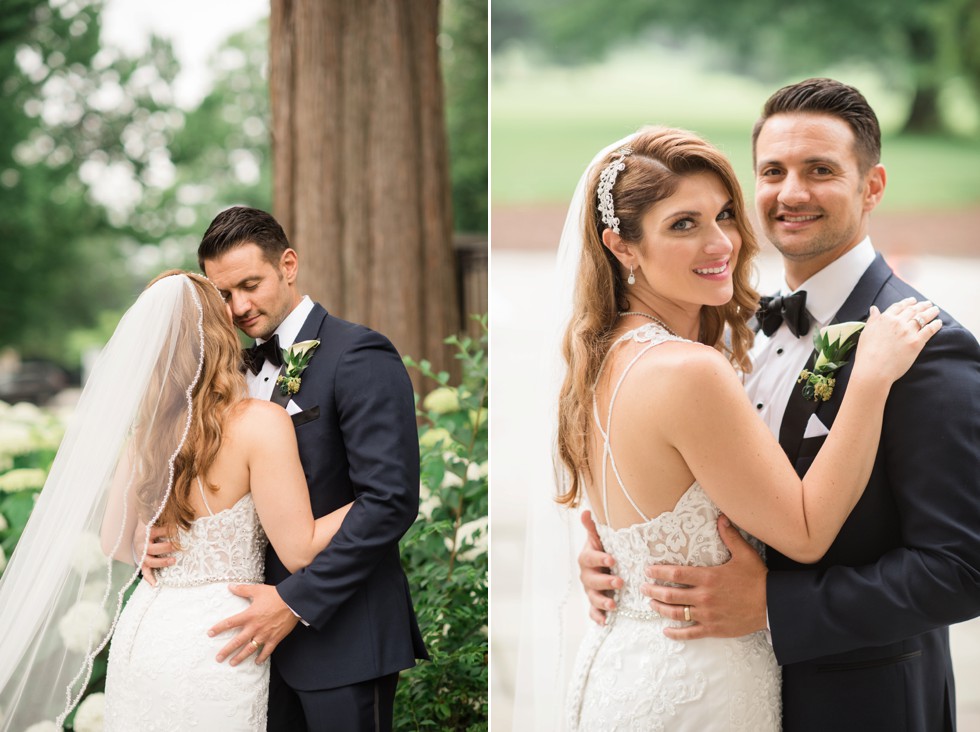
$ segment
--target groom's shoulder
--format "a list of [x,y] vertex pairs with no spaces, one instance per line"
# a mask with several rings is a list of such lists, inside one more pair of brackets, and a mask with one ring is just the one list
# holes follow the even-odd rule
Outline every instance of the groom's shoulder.
[[314,304],[321,308],[323,313],[323,319],[320,326],[319,333],[325,344],[331,344],[336,348],[342,349],[353,345],[382,347],[388,349],[395,350],[390,340],[385,335],[362,324],[340,318],[323,309],[318,303]]

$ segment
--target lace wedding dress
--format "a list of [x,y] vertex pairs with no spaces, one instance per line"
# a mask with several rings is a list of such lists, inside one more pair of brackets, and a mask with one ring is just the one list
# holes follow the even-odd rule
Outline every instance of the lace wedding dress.
[[[649,599],[639,591],[645,581],[644,568],[651,564],[712,566],[724,563],[731,557],[716,529],[719,510],[695,481],[671,510],[653,518],[644,517],[620,478],[610,444],[609,429],[616,395],[630,369],[645,353],[662,342],[679,339],[652,322],[623,335],[610,350],[632,340],[642,346],[622,373],[613,393],[604,430],[594,401],[594,418],[604,441],[604,457],[625,496],[643,518],[643,522],[619,529],[597,525],[605,550],[617,560],[613,571],[625,581],[615,599],[618,609],[610,614],[604,627],[592,625],[579,648],[567,702],[569,725],[572,730],[643,730],[647,732],[744,730],[748,732],[779,732],[781,715],[780,672],[771,647],[763,632],[732,639],[671,640],[663,634],[664,627],[685,625],[660,616],[650,608]],[[603,478],[602,497],[605,510],[608,496]],[[749,538],[761,553],[761,544]]]
[[267,542],[249,493],[229,509],[196,519],[188,530],[179,532],[180,549],[174,565],[157,571],[157,587],[141,582],[124,609],[111,642],[106,683],[105,732],[148,732],[181,730],[264,731],[266,727],[269,664],[255,665],[254,654],[236,667],[215,660],[220,649],[237,633],[235,629],[209,639],[206,631],[217,622],[247,608],[248,601],[228,592],[229,583],[262,583],[264,575],[264,559]]

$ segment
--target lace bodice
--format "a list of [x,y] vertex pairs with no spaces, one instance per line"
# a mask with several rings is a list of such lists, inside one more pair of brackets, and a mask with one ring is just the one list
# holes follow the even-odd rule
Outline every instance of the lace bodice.
[[179,532],[180,551],[175,553],[176,564],[157,571],[156,587],[141,581],[124,608],[112,639],[106,681],[105,732],[169,732],[173,730],[220,730],[230,732],[260,732],[266,729],[269,664],[242,663],[237,666],[216,663],[215,657],[238,632],[237,627],[211,637],[207,631],[218,621],[246,610],[249,601],[230,592],[227,584],[262,583],[266,539],[249,493],[228,509],[194,520],[188,530]]
[[161,586],[184,587],[214,583],[262,583],[264,576],[264,562],[267,539],[259,521],[251,495],[247,494],[229,508],[208,516],[201,517],[192,522],[190,528],[179,532],[180,551],[175,554],[176,564],[156,571]]
[[[641,614],[644,618],[657,615],[650,609],[649,598],[640,593],[640,585],[649,581],[644,574],[645,567],[654,564],[686,566],[717,566],[729,560],[730,553],[718,533],[716,524],[720,511],[696,481],[684,493],[673,510],[645,522],[618,529],[603,525],[597,526],[605,550],[617,560],[613,572],[624,579],[624,585],[616,599],[617,605],[624,614]],[[761,543],[743,532],[743,536],[761,553],[764,549]]]

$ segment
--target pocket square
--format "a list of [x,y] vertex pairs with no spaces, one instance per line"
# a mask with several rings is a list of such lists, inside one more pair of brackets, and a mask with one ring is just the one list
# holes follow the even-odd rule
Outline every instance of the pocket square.
[[304,411],[296,413],[291,416],[292,421],[295,428],[313,421],[319,418],[320,412],[319,406],[316,405]]
[[297,405],[291,398],[285,407],[288,414],[292,416],[299,413],[303,411],[303,408]]
[[824,436],[829,434],[829,430],[818,417],[815,413],[809,417],[803,437],[805,439]]

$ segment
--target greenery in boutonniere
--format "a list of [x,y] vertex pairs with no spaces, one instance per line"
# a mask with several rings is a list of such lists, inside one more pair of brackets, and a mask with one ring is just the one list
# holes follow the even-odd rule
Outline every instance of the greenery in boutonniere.
[[298,393],[301,385],[301,375],[307,367],[314,352],[320,344],[320,340],[309,340],[295,343],[287,349],[283,349],[283,357],[286,371],[276,379],[282,395],[292,395]]
[[865,327],[865,322],[846,322],[823,327],[813,338],[817,355],[812,372],[806,369],[801,371],[797,382],[804,384],[802,393],[805,399],[812,401],[828,401],[832,395],[836,380],[833,376],[839,369],[848,363],[846,357],[856,345],[861,331]]

